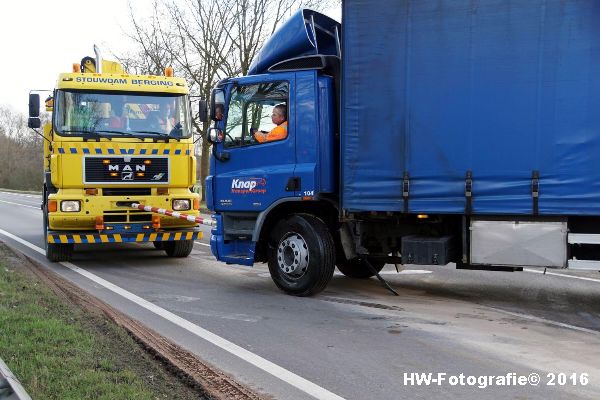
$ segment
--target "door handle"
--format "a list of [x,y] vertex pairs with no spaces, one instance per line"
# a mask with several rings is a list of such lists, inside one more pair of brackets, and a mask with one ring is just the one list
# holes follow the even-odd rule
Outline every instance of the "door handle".
[[223,152],[217,152],[215,155],[216,158],[220,161],[226,161],[230,159],[230,153],[225,151],[221,151]]

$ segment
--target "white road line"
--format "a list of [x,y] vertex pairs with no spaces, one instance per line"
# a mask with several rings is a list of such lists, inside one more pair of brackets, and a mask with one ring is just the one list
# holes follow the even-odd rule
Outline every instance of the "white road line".
[[[345,399],[292,372],[257,355],[193,323],[134,294],[107,281],[100,277],[69,262],[61,262],[60,264],[73,271],[87,278],[111,291],[127,299],[205,340],[241,359],[279,379],[318,399],[344,400]],[[0,234],[4,235],[41,254],[45,254],[44,250],[0,228]]]
[[433,272],[429,270],[424,270],[416,269],[414,270],[402,270],[398,272],[394,270],[382,271],[381,270],[380,275],[413,275],[430,274]]
[[35,198],[41,198],[41,195],[33,195],[23,194],[19,193],[11,192],[0,191],[1,194],[5,194],[22,197]]
[[[600,283],[600,279],[570,275],[557,273],[546,271],[545,274],[548,275],[556,276],[565,278],[576,279]],[[533,273],[544,274],[544,270],[539,270],[524,268],[523,271]]]
[[[404,270],[397,272],[394,270],[381,271],[379,275],[418,275],[431,274],[432,272],[433,271],[425,270],[420,270],[416,269],[418,270]],[[344,274],[336,270],[333,275],[339,276],[343,276]]]
[[195,243],[200,245],[210,247],[210,244],[203,243],[198,241],[195,241]]
[[501,313],[537,322],[551,325],[569,329],[590,334],[600,335],[600,331],[598,331],[581,327],[564,323],[559,322],[547,319],[526,314],[517,313],[493,307],[485,306],[485,307]]
[[38,205],[37,207],[35,206],[26,205],[18,203],[2,200],[0,200],[0,202],[9,204],[16,205],[24,207],[36,209],[39,211],[41,211],[40,207]]
[[45,250],[44,250],[37,246],[8,232],[1,229],[0,230],[0,234],[2,234],[14,240],[31,249],[43,255],[45,255]]

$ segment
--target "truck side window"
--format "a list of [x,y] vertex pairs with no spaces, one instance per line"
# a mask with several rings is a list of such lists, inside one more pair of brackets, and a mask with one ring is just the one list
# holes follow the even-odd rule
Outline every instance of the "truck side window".
[[[238,147],[242,146],[255,145],[261,143],[254,136],[254,131],[261,130],[267,132],[271,131],[276,126],[272,121],[271,116],[275,107],[287,107],[288,101],[289,86],[287,82],[271,82],[266,83],[234,87],[232,91],[228,108],[227,119],[225,130],[225,147]],[[282,140],[286,137],[284,137],[278,140]]]

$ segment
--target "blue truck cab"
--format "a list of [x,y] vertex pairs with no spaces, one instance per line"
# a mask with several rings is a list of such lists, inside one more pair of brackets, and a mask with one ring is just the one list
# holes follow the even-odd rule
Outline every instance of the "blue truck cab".
[[[383,0],[375,8],[370,1],[342,1],[343,24],[311,10],[299,10],[266,41],[246,76],[224,79],[215,87],[210,104],[212,154],[210,175],[206,182],[207,204],[218,223],[211,236],[211,250],[218,260],[243,266],[266,261],[275,284],[289,295],[308,296],[325,289],[336,267],[349,278],[371,278],[387,263],[443,266],[455,262],[457,268],[516,271],[525,266],[600,270],[600,48],[600,3],[593,0],[502,2]],[[265,133],[275,128],[271,115],[283,107],[287,113],[287,136],[265,141]]]
[[[268,259],[269,236],[277,222],[292,212],[311,214],[324,212],[337,219],[337,171],[339,140],[337,113],[335,109],[336,90],[334,82],[339,71],[339,23],[323,15],[303,10],[294,15],[270,40],[251,67],[251,75],[224,80],[214,89],[213,109],[223,110],[225,118],[215,124],[223,139],[214,143],[211,161],[211,173],[206,182],[208,208],[213,211],[217,226],[211,237],[212,252],[220,260],[229,263],[248,265]],[[276,105],[283,105],[287,111],[287,138],[259,143],[253,135],[255,130],[270,131],[274,126],[270,118]]]

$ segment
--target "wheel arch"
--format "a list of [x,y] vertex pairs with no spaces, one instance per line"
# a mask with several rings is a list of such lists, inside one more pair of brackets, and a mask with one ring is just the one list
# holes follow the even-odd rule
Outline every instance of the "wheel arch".
[[276,223],[282,219],[294,214],[307,214],[315,216],[321,219],[327,226],[333,235],[338,223],[338,210],[334,202],[326,200],[318,200],[304,201],[300,198],[289,198],[285,199],[281,199],[259,214],[255,226],[252,238],[256,245],[255,261],[266,261],[267,255],[267,244],[269,233]]

